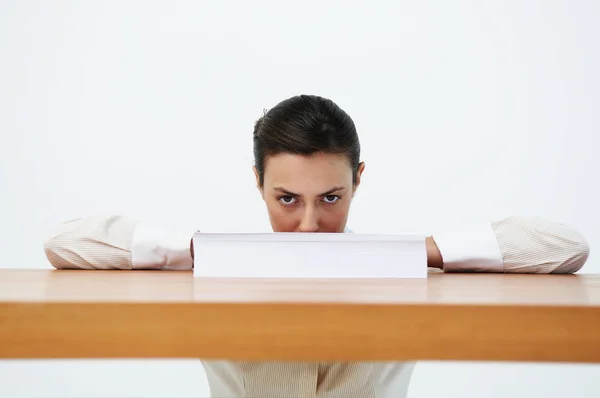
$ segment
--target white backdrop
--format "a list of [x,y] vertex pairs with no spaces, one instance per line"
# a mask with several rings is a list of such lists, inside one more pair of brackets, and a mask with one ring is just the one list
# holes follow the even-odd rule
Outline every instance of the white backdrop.
[[[263,111],[283,99],[303,92],[330,97],[353,116],[361,138],[366,169],[348,226],[358,232],[432,232],[454,224],[513,215],[541,215],[573,225],[587,237],[593,252],[582,272],[600,272],[598,218],[600,160],[595,155],[599,146],[600,68],[600,3],[595,1],[373,1],[351,6],[347,1],[192,1],[34,1],[0,0],[0,268],[49,268],[41,244],[54,225],[71,218],[97,212],[117,212],[203,230],[226,231],[268,230],[266,212],[253,184],[251,136],[253,124]],[[0,397],[206,397],[209,391],[199,361],[0,361]],[[410,397],[600,397],[600,366],[456,363],[419,363],[413,379]]]

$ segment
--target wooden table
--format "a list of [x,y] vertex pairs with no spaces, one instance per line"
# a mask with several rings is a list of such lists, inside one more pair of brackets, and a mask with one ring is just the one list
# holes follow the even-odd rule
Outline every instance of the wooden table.
[[431,274],[424,280],[205,280],[193,278],[192,272],[12,270],[0,270],[0,358],[214,358],[268,360],[454,360],[600,362],[600,275],[529,275]]

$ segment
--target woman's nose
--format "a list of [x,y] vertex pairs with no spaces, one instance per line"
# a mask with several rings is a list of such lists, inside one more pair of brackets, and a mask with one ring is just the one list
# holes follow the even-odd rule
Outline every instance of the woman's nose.
[[310,208],[306,208],[302,217],[299,227],[300,232],[317,232],[319,228],[318,215],[315,209]]

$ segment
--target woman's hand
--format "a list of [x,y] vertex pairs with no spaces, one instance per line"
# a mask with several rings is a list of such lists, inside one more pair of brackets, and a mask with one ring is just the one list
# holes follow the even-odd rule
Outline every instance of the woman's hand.
[[[193,238],[190,242],[190,252],[192,260],[194,260],[194,255],[193,242]],[[194,263],[192,261],[192,268],[194,267]]]
[[426,240],[427,262],[428,267],[435,268],[443,269],[443,259],[441,254],[437,245],[433,239],[433,237],[427,237]]

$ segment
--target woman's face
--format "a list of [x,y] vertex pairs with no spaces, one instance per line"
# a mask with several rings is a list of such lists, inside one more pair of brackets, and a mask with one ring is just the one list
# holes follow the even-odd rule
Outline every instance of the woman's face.
[[345,228],[353,195],[360,182],[364,164],[360,164],[356,184],[353,186],[352,169],[346,156],[342,155],[321,153],[309,156],[282,153],[268,157],[265,162],[264,185],[259,188],[267,207],[271,224],[274,232],[343,232]]

